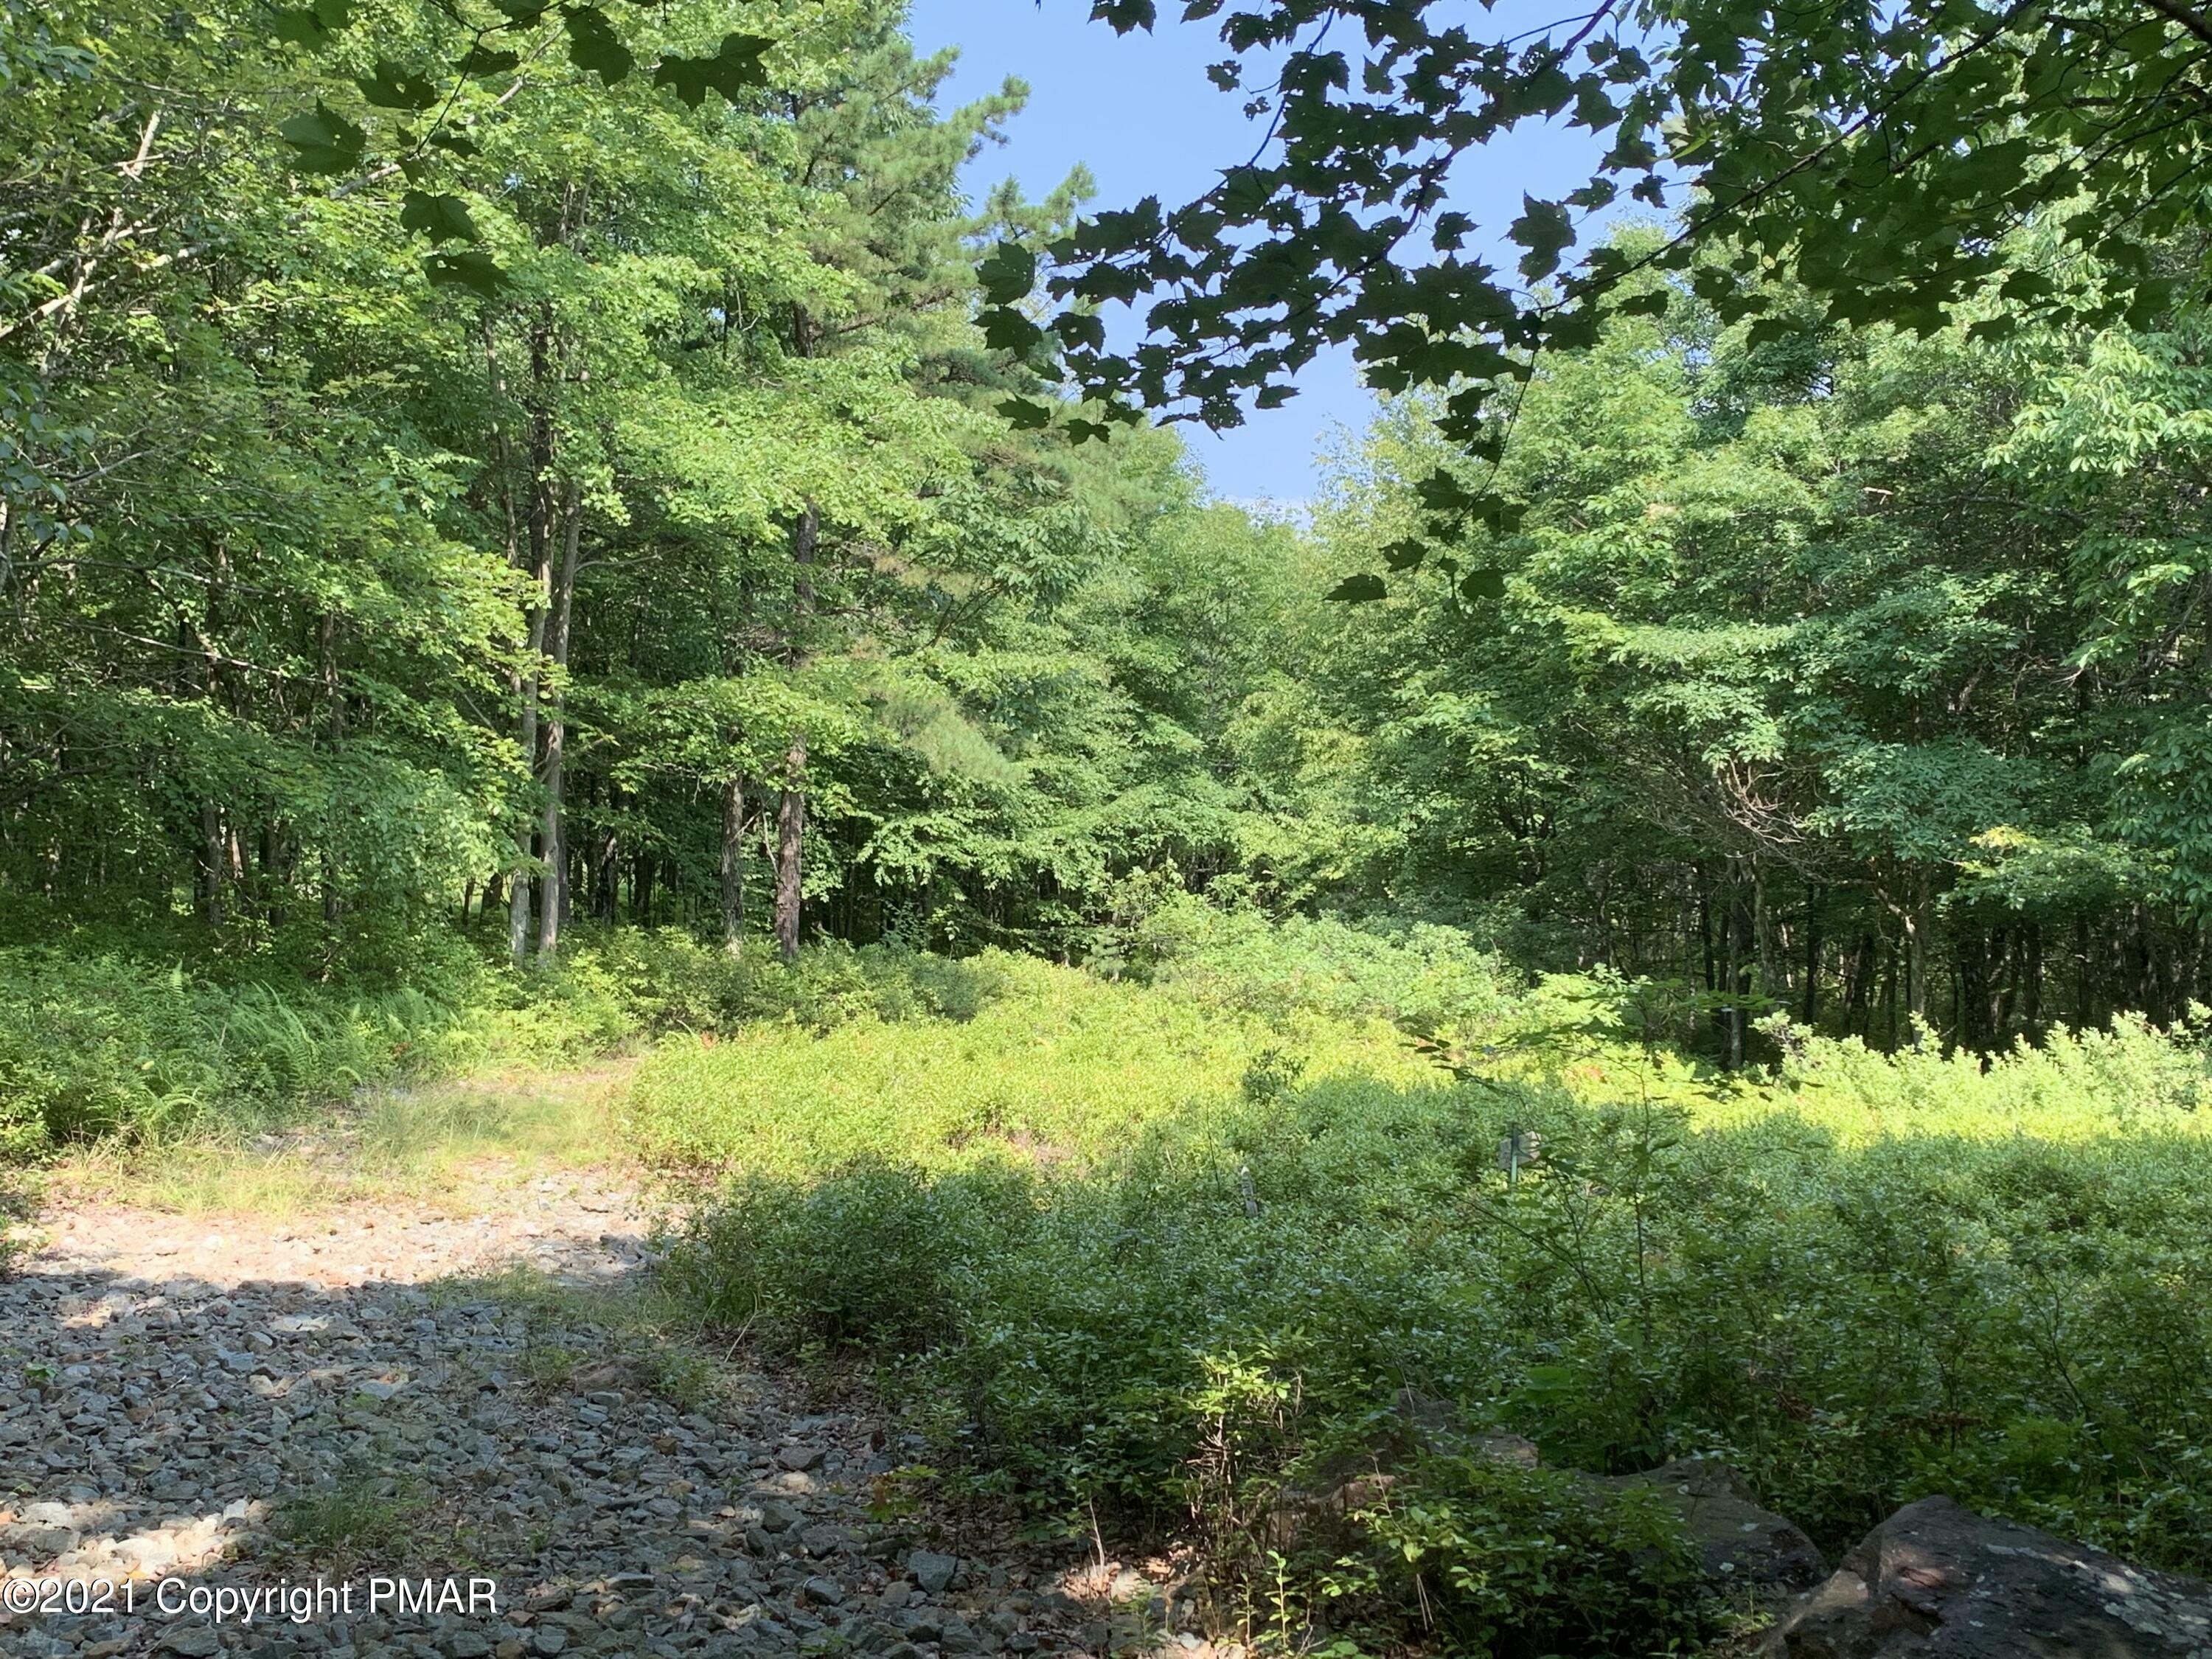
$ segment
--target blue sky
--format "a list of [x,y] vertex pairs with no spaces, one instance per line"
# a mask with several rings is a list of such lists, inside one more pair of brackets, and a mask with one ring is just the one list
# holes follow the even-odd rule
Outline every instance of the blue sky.
[[[910,32],[919,50],[958,46],[961,63],[942,98],[953,104],[994,89],[1010,74],[1030,82],[1033,97],[1002,147],[988,149],[971,165],[968,183],[975,197],[1011,174],[1034,197],[1042,196],[1080,161],[1097,176],[1098,207],[1122,206],[1152,193],[1171,204],[1207,190],[1222,167],[1250,158],[1258,134],[1242,115],[1242,94],[1222,94],[1204,78],[1205,66],[1228,55],[1209,25],[1170,21],[1179,7],[1164,3],[1158,33],[1121,37],[1089,18],[1085,0],[915,0]],[[1372,402],[1358,383],[1347,353],[1316,362],[1301,379],[1299,394],[1278,410],[1252,412],[1245,426],[1218,436],[1187,426],[1183,433],[1217,493],[1232,500],[1299,503],[1316,493],[1316,455],[1336,428],[1364,426]],[[1453,183],[1452,204],[1484,228],[1469,246],[1480,247],[1522,211],[1522,193],[1557,197],[1584,180],[1598,148],[1589,132],[1555,127],[1517,132],[1506,143],[1462,164]],[[1486,15],[1469,4],[1470,27],[1489,30],[1530,27],[1575,8],[1539,9],[1522,0],[1507,0]]]

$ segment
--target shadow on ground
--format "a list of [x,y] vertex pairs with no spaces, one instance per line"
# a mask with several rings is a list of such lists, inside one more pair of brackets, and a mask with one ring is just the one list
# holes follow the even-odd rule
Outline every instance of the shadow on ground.
[[54,1244],[0,1288],[0,1551],[8,1568],[0,1652],[42,1659],[166,1652],[485,1659],[574,1654],[728,1655],[751,1652],[1024,1653],[1062,1644],[1043,1608],[1004,1572],[924,1552],[868,1524],[867,1485],[899,1455],[878,1425],[849,1415],[806,1415],[773,1380],[714,1364],[635,1317],[650,1254],[641,1229],[581,1238],[556,1228],[514,1268],[478,1260],[457,1274],[472,1223],[384,1229],[381,1276],[349,1279],[357,1238],[316,1225],[276,1230],[111,1212],[63,1218]]

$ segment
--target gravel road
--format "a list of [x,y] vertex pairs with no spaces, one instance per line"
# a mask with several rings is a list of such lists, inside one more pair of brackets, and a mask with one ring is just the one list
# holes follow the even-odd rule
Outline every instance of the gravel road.
[[914,1453],[862,1416],[811,1413],[780,1380],[667,1349],[607,1311],[607,1296],[649,1267],[648,1217],[622,1185],[565,1176],[527,1182],[483,1216],[360,1204],[319,1218],[217,1221],[94,1206],[48,1215],[46,1243],[0,1287],[0,1653],[50,1659],[149,1653],[523,1659],[525,1656],[860,1654],[890,1658],[1103,1651],[1136,1645],[1211,1651],[1160,1632],[1172,1606],[1133,1571],[1057,1577],[1015,1559],[970,1559],[952,1542],[870,1521],[871,1486]]

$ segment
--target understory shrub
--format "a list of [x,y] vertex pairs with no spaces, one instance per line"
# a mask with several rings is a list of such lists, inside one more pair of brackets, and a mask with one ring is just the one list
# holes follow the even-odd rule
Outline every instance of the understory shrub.
[[1128,964],[1137,977],[1181,989],[1192,997],[1237,1008],[1274,1011],[1295,1007],[1348,1018],[1381,1018],[1429,1031],[1457,1027],[1462,1033],[1530,1016],[1526,983],[1494,953],[1479,951],[1460,930],[1431,924],[1354,923],[1328,916],[1273,919],[1254,908],[1217,904],[1196,895],[1176,892],[1157,902],[1130,930]]
[[343,960],[322,964],[267,957],[148,959],[110,939],[0,947],[0,1162],[31,1159],[58,1146],[106,1138],[149,1139],[224,1121],[265,1123],[345,1099],[364,1087],[481,1067],[568,1062],[670,1030],[716,1031],[766,1021],[822,1031],[854,1019],[969,1018],[994,995],[995,969],[882,948],[817,947],[788,966],[758,947],[734,955],[678,930],[579,930],[557,966],[514,969],[460,938],[433,929],[400,938],[366,928]]
[[166,971],[113,956],[84,959],[21,949],[0,951],[0,1156],[21,1160],[57,1144],[113,1135],[141,1137],[179,1130],[220,1110],[270,1112],[330,1098],[436,1061],[441,1038],[453,1020],[453,1010],[413,989],[364,994],[212,982],[176,966]]
[[[2187,1036],[2131,1027],[1976,1066],[1906,1055],[1887,1084],[1862,1051],[1809,1044],[1784,1078],[1703,1085],[1662,1056],[1619,1045],[1544,1078],[1446,1074],[1413,1064],[1384,1029],[1312,1016],[1269,1020],[1173,988],[1109,987],[1031,963],[975,1022],[756,1033],[711,1050],[678,1042],[652,1058],[635,1098],[641,1134],[667,1156],[725,1172],[675,1263],[708,1312],[788,1346],[829,1345],[867,1356],[938,1448],[932,1460],[1080,1528],[1197,1535],[1255,1634],[1473,1653],[1643,1652],[1696,1632],[1703,1617],[1664,1553],[1551,1512],[1550,1488],[1408,1449],[1394,1401],[1427,1400],[1471,1435],[1490,1425],[1528,1435],[1553,1467],[1621,1474],[1690,1454],[1722,1455],[1833,1553],[1899,1503],[1934,1492],[2182,1571],[2212,1568],[2212,1383],[2200,1361],[2212,1338],[2204,1056]],[[1362,1461],[1395,1474],[1342,1538],[1284,1536],[1280,1516]],[[1498,1165],[1509,1134],[1528,1152],[1510,1175]]]

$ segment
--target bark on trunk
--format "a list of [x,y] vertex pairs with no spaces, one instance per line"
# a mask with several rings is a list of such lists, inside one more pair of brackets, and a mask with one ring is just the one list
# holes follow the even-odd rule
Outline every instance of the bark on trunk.
[[743,858],[744,793],[742,780],[733,775],[724,786],[721,816],[720,880],[720,911],[725,949],[733,955],[739,950],[743,938],[744,910]]
[[568,660],[574,596],[580,542],[580,484],[572,478],[565,486],[562,505],[562,551],[550,597],[547,653],[555,673],[545,720],[544,778],[545,799],[540,834],[546,868],[541,884],[538,954],[541,962],[552,962],[557,956],[560,930],[568,913],[568,875],[564,786],[565,732],[564,703],[565,672]]
[[[533,606],[526,656],[532,665],[523,673],[521,689],[522,702],[518,730],[518,748],[526,773],[534,770],[538,747],[539,678],[537,666],[543,647],[546,621],[544,606],[541,604]],[[510,959],[519,966],[526,957],[529,938],[532,883],[532,843],[535,835],[535,826],[524,826],[518,836],[516,860],[511,878],[508,925]]]
[[[802,858],[806,806],[804,787],[807,747],[805,732],[794,731],[785,759],[785,769],[778,805],[775,865],[775,927],[779,950],[786,963],[797,959],[802,924]],[[819,514],[811,501],[792,527],[792,549],[794,563],[793,632],[786,653],[794,668],[805,661],[806,647],[802,630],[815,603],[811,570],[818,548]]]
[[803,787],[807,750],[804,734],[794,733],[785,759],[785,775],[779,800],[775,867],[775,933],[780,952],[786,962],[794,961],[798,954],[802,920],[802,854],[805,815],[805,797]]
[[[325,721],[329,741],[334,752],[343,746],[345,732],[345,709],[337,671],[336,617],[325,612],[319,620],[318,637],[319,691],[325,704]],[[325,925],[335,927],[343,913],[337,861],[330,843],[330,828],[326,826],[319,855],[322,914]]]
[[[550,308],[543,307],[531,335],[531,378],[533,404],[528,459],[527,546],[533,592],[523,666],[518,685],[520,704],[517,742],[526,775],[536,775],[538,763],[540,690],[552,578],[552,507],[548,475],[552,459],[553,434],[551,403],[552,346]],[[520,966],[528,951],[531,907],[531,842],[542,826],[532,825],[520,830],[509,908],[509,950],[511,960]]]

